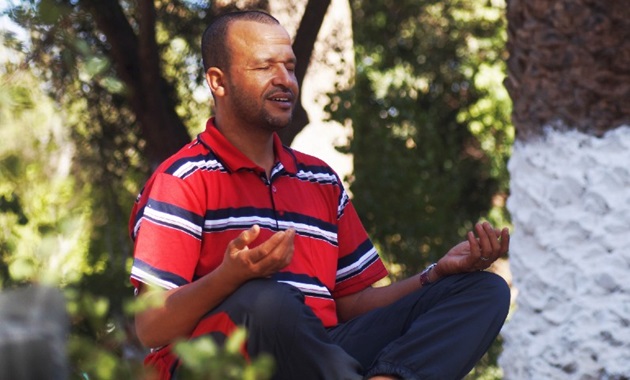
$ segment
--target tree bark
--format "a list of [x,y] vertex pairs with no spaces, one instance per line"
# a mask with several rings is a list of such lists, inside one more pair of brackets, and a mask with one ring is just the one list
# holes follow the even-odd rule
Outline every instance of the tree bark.
[[[293,43],[293,49],[297,59],[296,75],[298,82],[301,87],[309,65],[314,49],[315,43],[325,16],[330,4],[330,0],[309,0],[307,4]],[[309,122],[308,116],[302,104],[301,95],[296,106],[291,124],[279,133],[281,139],[285,145],[290,145],[294,138]]]
[[155,8],[152,0],[138,0],[139,18],[139,31],[137,36],[117,0],[84,0],[80,3],[90,12],[100,30],[104,33],[111,48],[109,52],[120,79],[125,83],[132,108],[146,143],[145,153],[152,168],[154,168],[161,162],[190,141],[185,125],[175,111],[175,103],[169,95],[170,89],[161,74],[159,54],[155,36]]
[[625,2],[602,0],[562,0],[551,2],[544,0],[509,0],[508,5],[508,78],[505,83],[513,102],[513,120],[519,139],[526,139],[530,136],[539,134],[540,127],[550,124],[560,128],[567,127],[598,136],[608,130],[630,122],[630,32],[630,9]]
[[513,101],[513,122],[518,133],[509,163],[510,195],[507,204],[514,228],[511,238],[510,261],[514,285],[517,291],[515,312],[502,331],[504,342],[500,359],[505,379],[630,379],[630,345],[630,315],[630,284],[627,280],[630,238],[630,170],[630,32],[630,10],[624,2],[601,0],[508,0],[508,77],[506,85]]

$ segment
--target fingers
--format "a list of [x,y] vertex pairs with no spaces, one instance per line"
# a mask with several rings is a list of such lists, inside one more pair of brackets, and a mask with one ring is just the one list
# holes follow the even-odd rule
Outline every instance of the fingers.
[[472,231],[467,232],[466,240],[452,247],[439,262],[439,268],[442,275],[484,270],[488,268],[496,260],[508,252],[510,235],[508,228],[498,229],[494,229],[489,223],[486,222],[475,225]]
[[474,232],[470,231],[467,234],[467,238],[470,248],[471,256],[472,256],[477,259],[480,257],[480,249],[479,244],[476,237],[475,236]]
[[489,223],[486,222],[475,225],[475,230],[477,237],[475,245],[471,240],[469,235],[469,241],[471,245],[471,256],[476,258],[482,261],[487,262],[488,266],[494,261],[508,252],[509,246],[509,228],[497,229],[493,228]]
[[282,238],[275,247],[269,254],[263,256],[256,264],[270,272],[269,274],[274,273],[288,265],[291,261],[294,251],[294,244],[295,230],[289,229],[282,234]]
[[479,243],[481,247],[482,254],[486,257],[487,254],[491,255],[499,250],[500,246],[495,230],[489,223],[485,222],[475,226],[475,229],[479,238]]
[[293,242],[295,234],[295,229],[288,229],[288,230],[277,232],[274,234],[267,240],[254,249],[249,251],[250,256],[250,260],[252,263],[256,263],[269,257],[272,258],[280,259],[289,254],[289,249],[292,257],[293,246]]
[[240,233],[238,237],[230,242],[228,249],[229,251],[234,252],[246,249],[248,245],[252,243],[258,236],[260,232],[260,228],[258,225],[254,225],[247,230]]
[[224,259],[221,265],[229,273],[231,278],[236,278],[244,281],[254,278],[268,277],[272,274],[277,272],[288,265],[293,257],[295,230],[291,229],[284,231],[277,232],[255,247],[250,249],[248,246],[255,240],[260,237],[260,226],[254,226],[249,229],[240,233],[236,238],[229,243]]

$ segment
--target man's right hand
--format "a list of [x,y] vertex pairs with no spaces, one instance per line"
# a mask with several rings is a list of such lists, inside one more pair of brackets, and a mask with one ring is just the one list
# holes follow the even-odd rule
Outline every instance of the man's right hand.
[[[164,301],[161,305],[136,313],[136,331],[143,344],[148,347],[158,347],[171,343],[175,338],[187,336],[192,332],[202,316],[215,307],[245,282],[251,279],[270,276],[289,264],[293,255],[295,230],[291,229],[276,233],[257,247],[251,249],[247,248],[259,235],[261,227],[254,225],[229,243],[222,263],[218,268],[195,281],[160,294]],[[148,291],[148,286],[141,286],[140,292],[143,298]]]
[[220,268],[230,274],[226,277],[241,283],[254,278],[267,277],[277,272],[288,265],[293,257],[295,230],[293,229],[277,232],[264,242],[251,250],[248,246],[259,236],[260,228],[257,224],[248,229],[244,231],[236,238],[229,243],[225,253],[224,259]]

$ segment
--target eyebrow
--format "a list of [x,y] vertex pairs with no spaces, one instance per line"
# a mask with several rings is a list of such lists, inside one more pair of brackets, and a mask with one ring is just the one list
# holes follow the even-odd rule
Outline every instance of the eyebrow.
[[286,59],[278,59],[277,57],[271,56],[254,56],[252,61],[256,63],[279,63],[277,62],[286,63],[291,63],[296,64],[297,62],[297,57],[293,54]]
[[292,58],[285,60],[279,59],[275,59],[269,58],[271,59],[260,59],[254,60],[254,64],[275,64],[279,63],[284,64],[296,64],[297,62],[296,58]]

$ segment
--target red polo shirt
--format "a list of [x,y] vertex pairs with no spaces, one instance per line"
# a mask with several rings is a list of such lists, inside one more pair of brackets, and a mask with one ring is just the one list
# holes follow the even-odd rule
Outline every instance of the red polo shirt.
[[255,247],[274,233],[289,228],[296,229],[294,256],[291,263],[273,278],[299,288],[305,294],[305,301],[326,326],[336,325],[337,319],[334,298],[348,295],[366,288],[386,275],[386,270],[359,219],[337,174],[321,160],[283,146],[278,136],[274,135],[276,162],[270,178],[266,177],[265,171],[256,165],[225,139],[210,119],[204,132],[161,165],[148,181],[134,205],[129,226],[135,245],[131,279],[135,286],[142,282],[170,289],[186,284],[212,271],[221,263],[228,243],[254,224],[261,226],[260,236],[250,247]]

